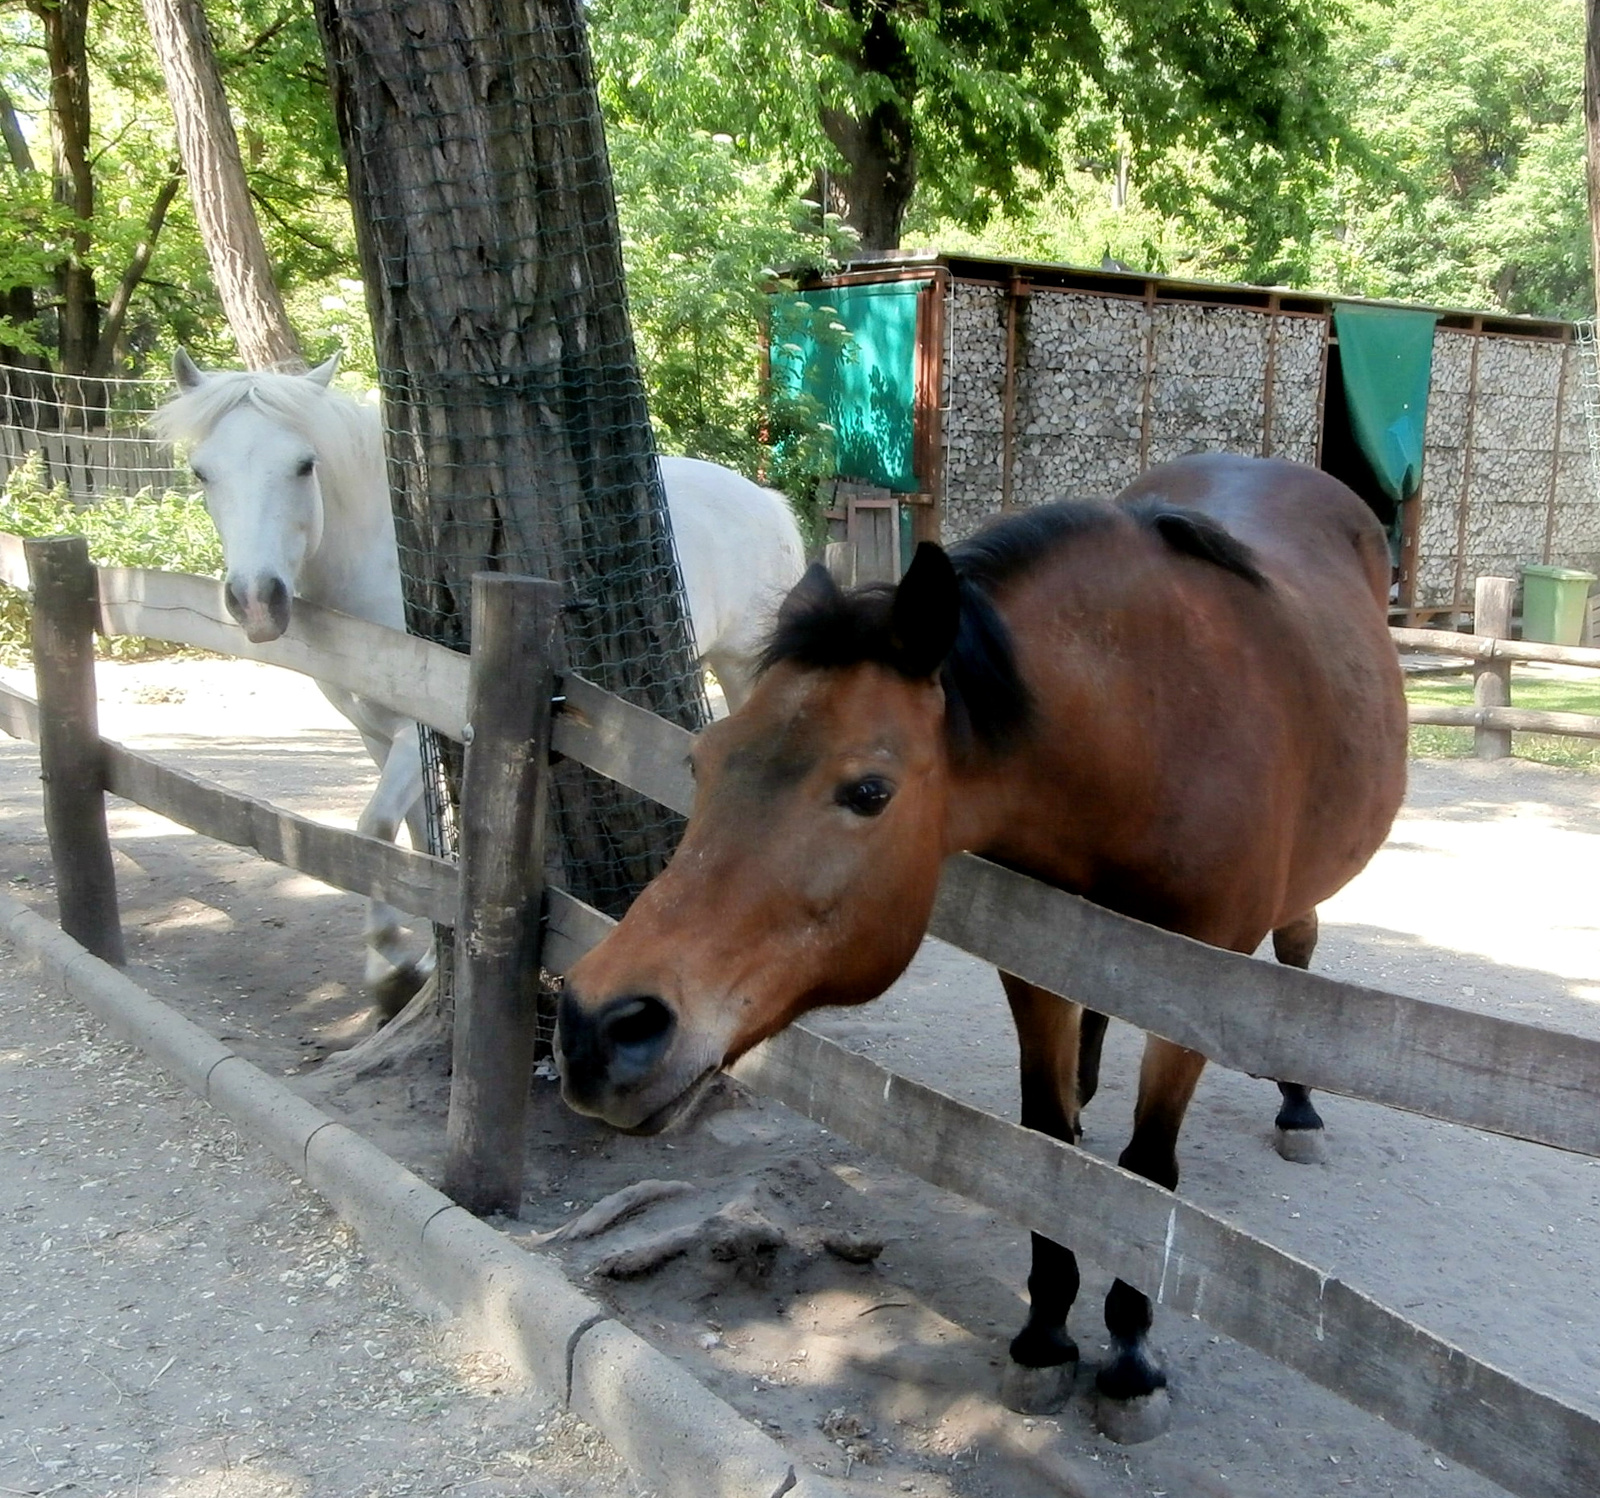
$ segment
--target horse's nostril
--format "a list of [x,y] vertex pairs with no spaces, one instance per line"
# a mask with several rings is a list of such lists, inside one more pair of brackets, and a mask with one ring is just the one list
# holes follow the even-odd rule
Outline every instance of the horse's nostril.
[[663,1002],[651,995],[617,1000],[601,1017],[599,1026],[604,1045],[612,1051],[659,1051],[675,1022],[672,1010]]
[[245,601],[243,593],[236,580],[230,577],[225,583],[224,596],[225,605],[236,620],[242,620],[245,610]]

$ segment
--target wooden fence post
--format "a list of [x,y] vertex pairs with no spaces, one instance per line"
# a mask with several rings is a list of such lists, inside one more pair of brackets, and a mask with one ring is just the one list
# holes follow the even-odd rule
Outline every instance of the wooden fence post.
[[45,821],[55,873],[60,921],[63,930],[102,960],[121,966],[126,960],[104,802],[104,765],[98,729],[94,657],[96,581],[84,537],[68,536],[24,541],[32,591],[32,646],[40,720],[40,757]]
[[482,572],[473,578],[472,656],[468,704],[468,732],[459,815],[460,903],[456,929],[456,977],[452,1073],[444,1189],[455,1201],[477,1214],[518,1212],[522,1198],[526,1110],[534,1057],[550,725],[556,669],[554,654],[562,591],[557,583]]
[[[1510,638],[1512,605],[1515,588],[1515,579],[1483,576],[1475,581],[1474,634],[1500,639]],[[1510,661],[1477,661],[1474,666],[1474,700],[1476,709],[1510,706]],[[1477,758],[1486,760],[1508,757],[1511,753],[1511,734],[1508,730],[1488,728],[1480,725],[1474,728],[1474,751]]]

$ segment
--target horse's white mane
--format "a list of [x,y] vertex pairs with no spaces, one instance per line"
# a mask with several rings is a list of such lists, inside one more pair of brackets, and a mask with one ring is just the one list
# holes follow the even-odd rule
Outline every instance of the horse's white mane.
[[325,499],[336,503],[341,496],[356,497],[384,477],[384,459],[378,410],[304,377],[265,371],[220,371],[207,374],[202,384],[180,393],[151,416],[150,428],[159,439],[175,443],[195,443],[203,440],[225,415],[247,405],[306,439],[317,453]]

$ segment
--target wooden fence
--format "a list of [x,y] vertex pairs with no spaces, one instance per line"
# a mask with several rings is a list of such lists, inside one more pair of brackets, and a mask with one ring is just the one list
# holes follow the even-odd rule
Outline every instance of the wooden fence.
[[[382,700],[468,744],[460,866],[310,821],[101,740],[46,669],[39,671],[41,705],[0,687],[0,728],[38,741],[49,776],[53,718],[68,720],[78,753],[90,742],[102,789],[329,883],[463,930],[496,901],[523,919],[479,930],[472,980],[458,993],[447,1187],[479,1211],[521,1199],[527,1050],[501,1045],[523,1022],[519,993],[531,964],[561,972],[609,930],[610,920],[558,888],[538,889],[516,844],[544,796],[542,743],[681,812],[690,806],[686,732],[567,673],[541,649],[551,585],[503,578],[481,583],[475,604],[500,620],[480,634],[481,660],[301,603],[284,639],[250,646],[227,618],[216,581],[147,571],[79,572],[76,597],[103,632],[161,638],[292,668]],[[1600,1488],[1600,1419],[1519,1382],[1332,1277],[1118,1167],[897,1076],[797,1024],[737,1064],[738,1076],[857,1144],[1024,1227],[1068,1242],[1178,1311],[1192,1313],[1527,1498],[1591,1498]],[[1255,1075],[1292,1075],[1315,1087],[1600,1158],[1600,1042],[1348,984],[1223,952],[1133,922],[968,854],[949,860],[930,930],[979,957]],[[0,580],[25,588],[46,547],[0,537]],[[518,671],[536,685],[502,713],[485,717],[504,686],[506,641],[517,641]],[[52,847],[63,892],[85,847],[82,824]]]
[[1514,662],[1543,663],[1600,670],[1600,649],[1557,645],[1509,639],[1514,579],[1481,576],[1476,583],[1473,635],[1426,629],[1391,629],[1391,635],[1401,652],[1420,651],[1467,658],[1474,678],[1474,706],[1412,703],[1409,710],[1410,723],[1473,728],[1475,756],[1488,759],[1510,756],[1512,731],[1600,739],[1600,715],[1518,708],[1511,705],[1511,667]]

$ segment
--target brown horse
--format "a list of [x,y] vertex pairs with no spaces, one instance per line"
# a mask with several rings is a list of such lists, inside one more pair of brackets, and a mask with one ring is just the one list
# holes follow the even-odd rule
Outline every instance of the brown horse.
[[[567,1102],[629,1131],[654,1132],[682,1115],[717,1070],[815,1006],[861,1003],[881,993],[905,968],[925,932],[945,856],[969,849],[1122,913],[1245,954],[1272,932],[1279,960],[1307,965],[1316,939],[1316,905],[1355,876],[1382,842],[1403,796],[1407,723],[1397,658],[1385,625],[1389,564],[1383,531],[1359,497],[1325,474],[1283,462],[1216,455],[1186,459],[1149,472],[1110,504],[1058,504],[1006,517],[949,553],[924,543],[900,584],[843,592],[815,566],[785,601],[754,696],[696,741],[694,810],[678,853],[610,935],[571,970],[560,1007],[558,1047]],[[1022,1123],[1071,1142],[1096,1075],[1102,1021],[1045,991],[1002,973],[1021,1044]],[[1028,1323],[1012,1342],[1005,1397],[1017,1408],[1059,1408],[1078,1352],[1064,1325],[1080,1281],[1072,1253],[1035,1234]],[[1164,1419],[1165,1377],[1146,1344],[1152,1313],[1146,1296],[1118,1280],[1105,1301],[1114,1357],[1098,1374],[1103,1421],[1125,1436]],[[1126,1167],[1171,1189],[1179,1179],[1174,1145],[1205,1058],[1152,1035],[1146,1044]],[[1283,1130],[1321,1128],[1304,1089],[1286,1085]]]

